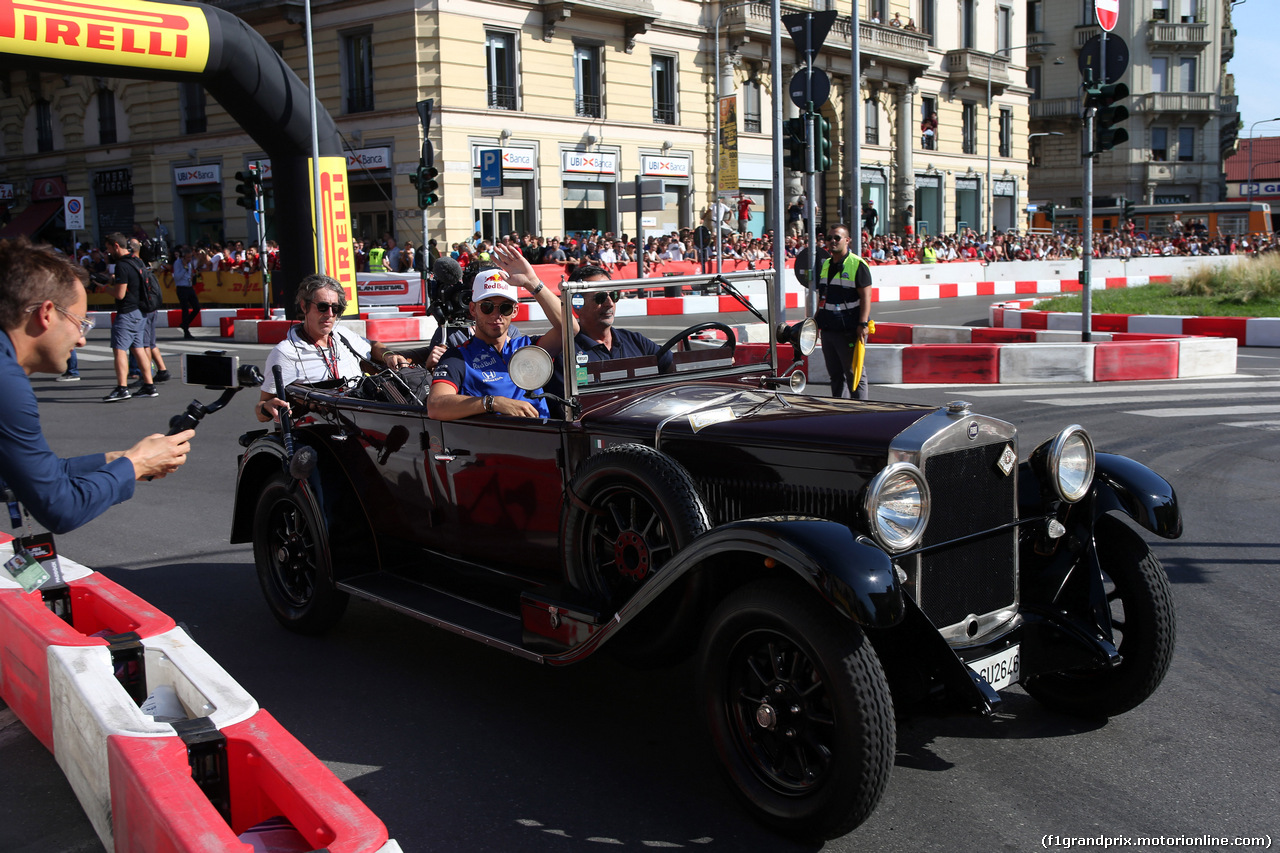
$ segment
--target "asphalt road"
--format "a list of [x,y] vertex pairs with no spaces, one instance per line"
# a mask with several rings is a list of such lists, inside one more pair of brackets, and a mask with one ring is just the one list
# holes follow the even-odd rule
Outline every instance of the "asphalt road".
[[[300,638],[277,626],[261,600],[249,547],[227,545],[238,433],[252,427],[251,390],[201,424],[190,462],[173,477],[139,485],[136,496],[80,531],[58,538],[61,551],[101,571],[187,625],[197,641],[372,808],[407,853],[426,851],[559,851],[668,848],[723,851],[811,851],[765,832],[743,815],[721,782],[694,722],[691,668],[636,673],[602,656],[563,670],[542,669],[359,601],[326,638]],[[1041,849],[1043,836],[1269,836],[1280,834],[1280,690],[1277,645],[1277,465],[1280,455],[1280,363],[1242,364],[1242,375],[1228,379],[1105,386],[872,387],[876,398],[939,403],[960,397],[1019,426],[1022,455],[1070,422],[1087,426],[1100,449],[1130,455],[1171,479],[1185,512],[1185,535],[1172,543],[1147,536],[1169,572],[1179,616],[1178,648],[1167,680],[1147,704],[1106,723],[1081,721],[1046,711],[1015,687],[995,717],[919,717],[899,722],[898,761],[886,796],[867,824],[824,848],[837,851],[1027,851]],[[102,849],[51,756],[0,705],[0,851],[64,853]],[[108,361],[81,361],[86,380],[72,385],[36,378],[47,437],[62,454],[126,447],[147,431],[158,431],[200,391],[168,383],[159,398],[100,403],[111,384]],[[959,325],[985,318],[987,299],[915,306]],[[262,360],[266,347],[237,346],[243,358]],[[663,318],[661,324],[682,328],[697,318]]]

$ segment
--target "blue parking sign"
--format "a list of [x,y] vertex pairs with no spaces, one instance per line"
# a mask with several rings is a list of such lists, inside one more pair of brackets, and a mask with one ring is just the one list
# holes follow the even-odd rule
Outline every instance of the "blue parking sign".
[[479,151],[481,192],[481,197],[500,197],[503,193],[502,164],[502,149],[486,149]]

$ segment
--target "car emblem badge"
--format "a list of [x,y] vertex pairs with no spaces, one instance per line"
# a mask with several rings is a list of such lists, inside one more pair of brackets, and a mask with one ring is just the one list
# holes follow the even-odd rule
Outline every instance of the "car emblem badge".
[[970,440],[973,440],[977,438],[979,434],[979,425],[977,421],[972,421],[967,428],[967,435]]
[[576,359],[578,364],[586,364],[588,361],[588,353],[577,353]]
[[1006,477],[1012,472],[1017,462],[1017,457],[1011,445],[1006,445],[996,465]]

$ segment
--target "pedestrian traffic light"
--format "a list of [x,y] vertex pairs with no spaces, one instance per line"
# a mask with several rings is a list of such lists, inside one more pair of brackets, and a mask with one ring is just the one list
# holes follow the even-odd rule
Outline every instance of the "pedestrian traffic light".
[[1129,119],[1129,110],[1117,102],[1129,96],[1129,89],[1125,83],[1092,83],[1085,86],[1086,97],[1085,102],[1086,113],[1090,108],[1095,109],[1094,120],[1094,138],[1091,154],[1096,154],[1128,141],[1128,133],[1124,129],[1115,126]]
[[820,114],[815,114],[814,119],[816,148],[815,149],[815,171],[827,171],[832,167],[831,147],[832,149],[831,135],[832,123]]
[[439,199],[438,168],[420,163],[416,172],[409,175],[410,182],[417,188],[418,208],[425,209],[435,204]]
[[260,201],[262,193],[262,182],[256,165],[250,165],[247,171],[239,171],[235,173],[235,178],[240,182],[235,189],[239,197],[236,203],[250,211],[260,211]]
[[786,154],[786,165],[790,170],[803,172],[807,170],[807,149],[805,118],[802,116],[786,120],[784,127],[786,136],[784,143]]

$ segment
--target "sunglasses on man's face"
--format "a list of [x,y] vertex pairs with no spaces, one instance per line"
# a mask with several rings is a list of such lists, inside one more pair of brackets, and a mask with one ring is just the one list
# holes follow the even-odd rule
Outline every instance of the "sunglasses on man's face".
[[617,303],[621,297],[621,291],[616,291],[602,292],[597,292],[593,294],[595,305],[603,305],[607,299]]
[[486,315],[490,315],[497,309],[501,317],[506,317],[514,314],[516,307],[515,303],[510,301],[505,300],[499,304],[492,301],[487,300],[479,303],[479,307],[482,313]]
[[318,313],[332,313],[335,315],[341,314],[344,309],[342,303],[314,302],[310,302],[315,308]]

